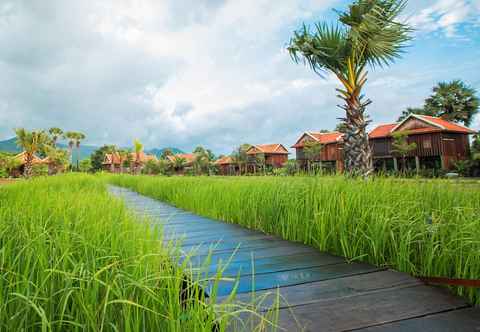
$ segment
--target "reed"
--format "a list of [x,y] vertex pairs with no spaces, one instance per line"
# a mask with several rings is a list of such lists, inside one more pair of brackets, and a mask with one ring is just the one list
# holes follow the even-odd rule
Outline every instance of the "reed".
[[[280,236],[285,239],[305,243],[321,250],[381,266],[386,266],[418,276],[440,276],[453,278],[480,279],[480,184],[473,182],[453,182],[445,180],[434,180],[424,181],[378,178],[369,181],[348,179],[340,177],[186,177],[108,176],[108,182],[129,188],[144,194],[200,214]],[[480,293],[477,289],[457,287],[453,291],[468,298],[473,303],[480,304]]]
[[[178,246],[162,244],[160,228],[152,228],[148,222],[142,222],[125,208],[124,204],[107,193],[104,181],[87,175],[67,175],[21,182],[0,188],[0,331],[219,331],[223,331],[243,312],[253,313],[253,305],[238,306],[233,303],[234,295],[220,304],[214,296],[208,299],[194,279],[188,265],[188,258],[181,262],[173,258]],[[212,277],[215,283],[222,279],[221,272]]]

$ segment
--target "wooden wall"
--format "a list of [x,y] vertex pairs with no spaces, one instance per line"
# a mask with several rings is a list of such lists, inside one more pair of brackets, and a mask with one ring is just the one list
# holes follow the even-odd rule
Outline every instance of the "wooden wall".
[[[338,143],[325,144],[319,156],[314,160],[319,161],[332,161],[343,160],[343,145]],[[305,153],[303,148],[296,148],[296,157],[297,161],[306,161]]]
[[[431,133],[411,135],[407,138],[409,143],[416,143],[417,147],[407,155],[410,156],[429,157],[445,155],[448,156],[454,156],[459,159],[463,159],[467,157],[469,152],[469,147],[468,136],[464,134],[450,133]],[[392,137],[380,138],[371,139],[370,142],[374,157],[380,158],[383,157],[391,157],[395,154],[392,151]]]
[[265,154],[265,164],[268,165],[272,166],[275,168],[283,167],[284,165],[288,160],[288,155],[284,154]]

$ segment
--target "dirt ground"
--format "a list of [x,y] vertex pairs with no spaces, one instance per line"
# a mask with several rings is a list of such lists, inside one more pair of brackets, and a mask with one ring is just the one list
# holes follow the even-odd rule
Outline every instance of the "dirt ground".
[[0,179],[0,186],[3,185],[14,183],[17,180],[9,179]]

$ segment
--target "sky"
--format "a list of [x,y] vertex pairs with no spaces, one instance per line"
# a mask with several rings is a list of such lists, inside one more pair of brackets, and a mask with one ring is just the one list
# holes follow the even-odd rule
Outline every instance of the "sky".
[[[84,132],[87,136],[86,145],[115,144],[128,147],[138,137],[147,148],[176,147],[189,151],[200,144],[218,153],[228,153],[240,144],[280,143],[290,147],[303,132],[333,129],[343,114],[335,92],[338,82],[330,75],[318,76],[306,67],[293,62],[286,51],[286,46],[293,32],[303,24],[334,20],[336,15],[332,8],[345,9],[350,1],[338,0],[72,0],[0,0],[0,140],[13,137],[13,128],[41,129],[54,126]],[[371,70],[364,94],[374,102],[367,108],[373,125],[393,122],[406,107],[420,107],[437,82],[461,79],[480,91],[480,0],[411,0],[402,17],[415,28],[414,38],[401,59],[387,68]],[[473,127],[480,130],[480,117],[476,117]]]

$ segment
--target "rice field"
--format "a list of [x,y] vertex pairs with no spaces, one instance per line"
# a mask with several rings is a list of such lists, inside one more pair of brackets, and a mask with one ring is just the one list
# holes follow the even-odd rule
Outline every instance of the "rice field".
[[[339,177],[170,177],[128,176],[107,176],[108,182],[135,190],[142,194],[167,202],[202,215],[227,221],[310,245],[321,250],[381,266],[385,266],[417,276],[436,276],[467,279],[480,279],[480,184],[475,182],[452,182],[445,180],[422,181],[379,178],[367,181],[347,179]],[[468,299],[475,304],[480,304],[480,289],[456,287],[452,290]]]
[[[150,225],[147,220],[141,220],[129,212],[121,201],[114,199],[107,193],[105,182],[97,177],[85,175],[68,175],[48,178],[34,179],[0,187],[0,331],[224,331],[243,312],[252,312],[254,307],[233,305],[234,293],[231,302],[218,303],[215,297],[207,299],[188,267],[188,258],[181,262],[172,258],[178,248],[171,244],[164,245],[161,239],[161,229]],[[222,278],[220,273],[214,277],[216,282]],[[262,319],[261,326],[268,325],[268,321]]]

